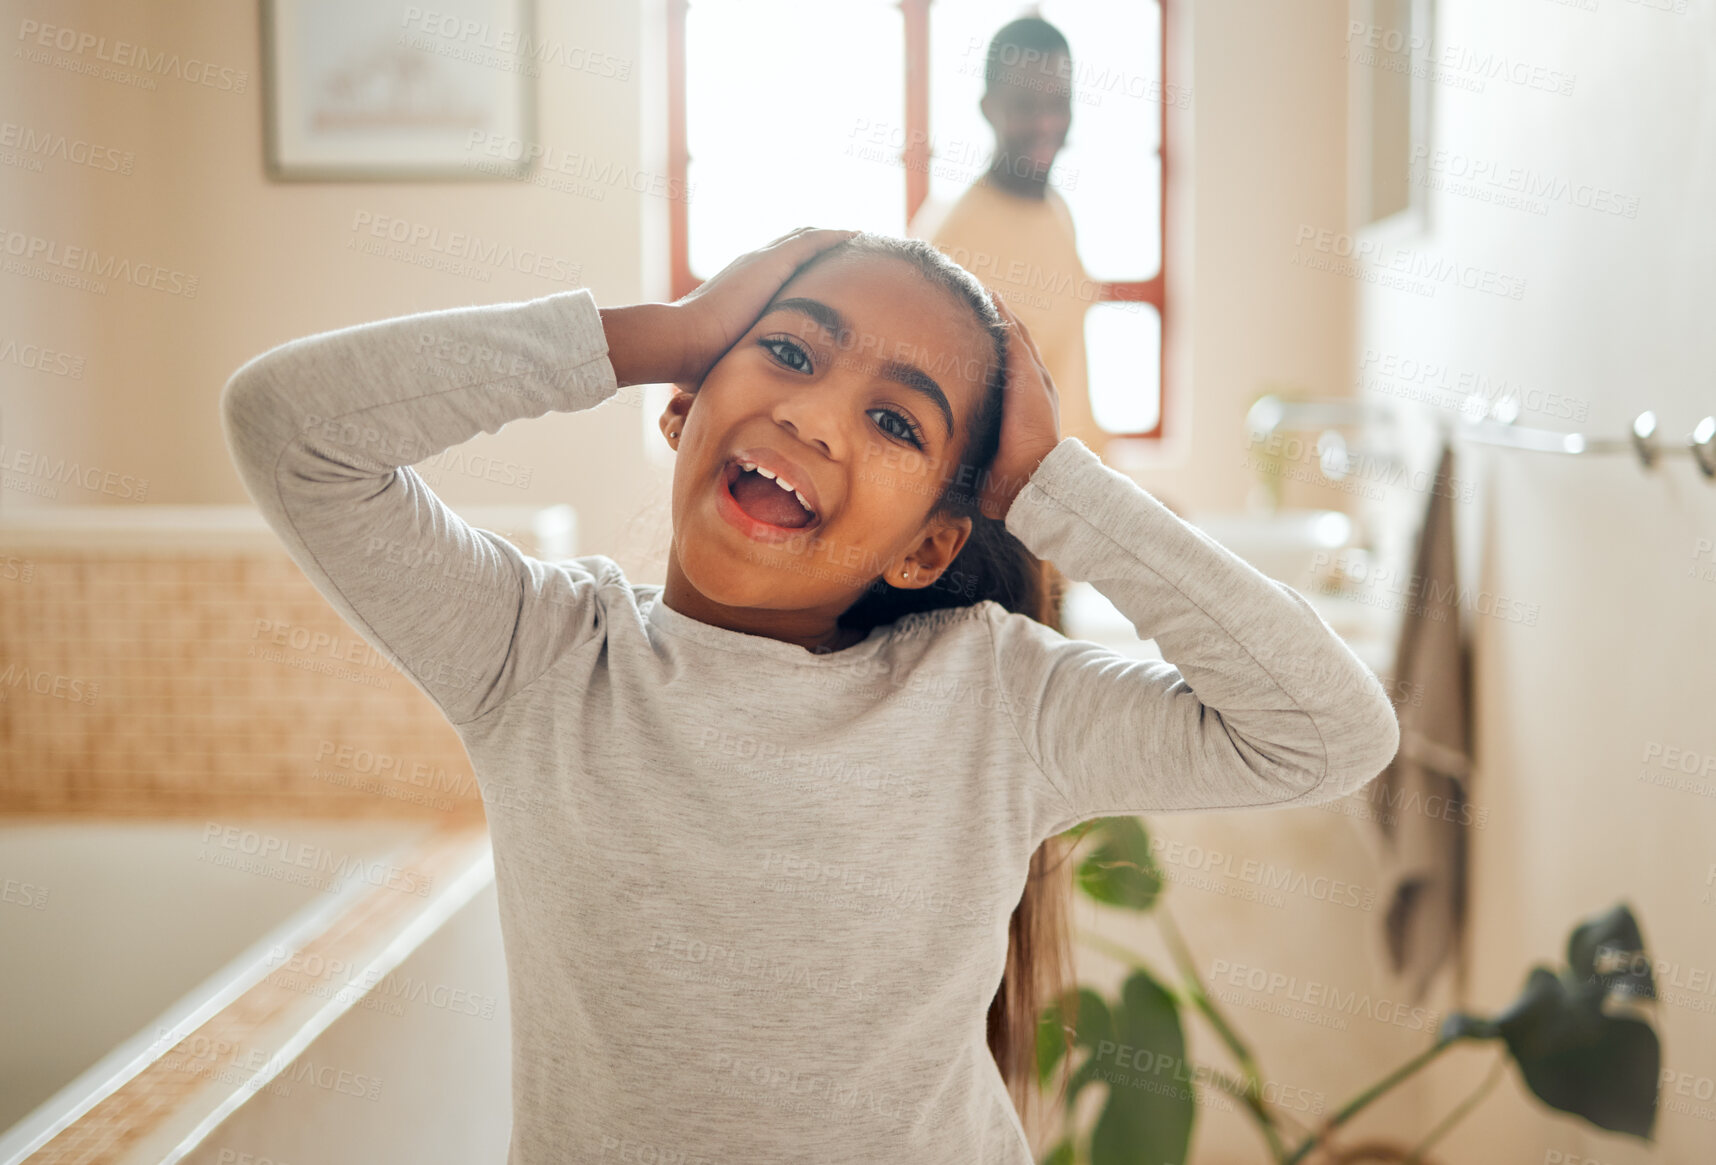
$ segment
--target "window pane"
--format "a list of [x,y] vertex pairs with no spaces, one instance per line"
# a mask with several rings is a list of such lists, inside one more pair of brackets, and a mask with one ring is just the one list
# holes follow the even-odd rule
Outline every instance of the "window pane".
[[1073,118],[1067,144],[1055,167],[1067,167],[1060,186],[1078,226],[1081,259],[1093,279],[1113,282],[1153,278],[1160,268],[1160,125],[1162,109],[1160,11],[1158,3],[1135,0],[1081,0],[1071,3],[1049,1],[1042,5],[1042,15],[1064,33],[1073,52]]
[[1078,235],[1078,248],[1082,264],[1093,280],[1108,282],[1141,281],[1157,276],[1161,263],[1161,170],[1159,156],[1092,148],[1088,143],[1076,148],[1070,139],[1067,147],[1057,159],[1056,171],[1065,163],[1069,168],[1060,191],[1068,203]]
[[1092,415],[1097,424],[1111,433],[1134,433],[1152,430],[1159,420],[1161,348],[1161,320],[1153,304],[1133,302],[1106,302],[1093,305],[1084,315]]
[[[1072,4],[1045,0],[1041,15],[1064,33],[1072,53],[1073,111],[1066,145],[1056,160],[1049,182],[1068,202],[1078,231],[1081,259],[1094,280],[1133,281],[1152,278],[1160,267],[1160,123],[1163,95],[1160,71],[1160,8],[1148,0],[1080,0]],[[979,111],[988,41],[1013,15],[984,0],[934,0],[930,7],[932,199],[954,200],[988,167],[995,137]]]
[[1109,133],[1143,151],[1153,154],[1159,147],[1162,91],[1161,64],[1161,16],[1159,4],[1151,0],[1049,0],[1041,5],[1042,16],[1065,34],[1073,55],[1074,108],[1073,132],[1082,124],[1100,132],[1098,139],[1104,141]]
[[[929,197],[942,202],[957,199],[986,169],[994,147],[994,136],[978,107],[984,90],[983,75],[988,41],[999,27],[1012,18],[990,0],[933,0],[929,7],[931,179]],[[1057,181],[1059,158],[1056,169],[1051,171],[1051,182]]]
[[765,0],[694,0],[686,12],[689,261],[694,275],[707,279],[738,255],[804,224],[905,234],[903,20],[898,5],[887,0],[839,0],[837,21],[830,22],[831,1],[813,5]]

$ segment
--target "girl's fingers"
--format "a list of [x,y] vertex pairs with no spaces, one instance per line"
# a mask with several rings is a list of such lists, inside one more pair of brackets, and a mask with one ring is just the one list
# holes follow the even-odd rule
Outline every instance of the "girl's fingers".
[[778,249],[782,257],[790,262],[794,268],[818,253],[862,233],[857,230],[814,228],[804,227],[792,232],[769,245],[769,249]]
[[807,247],[813,250],[841,241],[861,233],[857,230],[826,228],[800,227],[770,242],[765,249],[770,249],[778,247],[799,249]]
[[1009,387],[1025,388],[1031,381],[1024,376],[1025,363],[1024,356],[1029,355],[1030,363],[1035,365],[1035,378],[1049,402],[1051,411],[1058,417],[1059,395],[1051,374],[1027,328],[1011,310],[1007,308],[1006,313],[1010,324]]
[[722,270],[676,301],[676,306],[687,309],[681,316],[693,338],[688,347],[688,360],[704,371],[739,339],[799,267],[818,254],[863,232],[857,230],[801,227],[730,261]]
[[733,270],[747,287],[761,289],[771,296],[800,266],[819,253],[862,233],[858,230],[801,227],[735,259],[726,270]]
[[1025,325],[1009,309],[1005,317],[1010,325],[1008,338],[1010,347],[1024,355],[1028,355],[1039,368],[1046,369],[1039,350]]
[[795,237],[804,233],[813,228],[805,227],[798,227],[776,238],[765,244],[765,248],[777,246]]
[[1022,338],[1027,334],[1023,324],[1012,310],[1006,303],[1004,299],[997,295],[992,297],[993,301],[1002,317],[1010,326],[1010,340]]

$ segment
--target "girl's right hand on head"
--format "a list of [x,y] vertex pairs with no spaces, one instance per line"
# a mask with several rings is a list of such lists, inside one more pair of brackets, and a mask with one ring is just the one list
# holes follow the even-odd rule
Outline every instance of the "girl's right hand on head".
[[695,392],[710,369],[755,323],[774,296],[800,266],[819,253],[862,232],[856,230],[801,228],[740,256],[674,304],[682,348],[681,373],[674,383],[684,391]]
[[979,507],[989,519],[1004,520],[1015,498],[1043,460],[1060,442],[1058,390],[1029,330],[999,295],[992,300],[1009,327],[1006,384],[1004,388],[999,447],[979,496]]

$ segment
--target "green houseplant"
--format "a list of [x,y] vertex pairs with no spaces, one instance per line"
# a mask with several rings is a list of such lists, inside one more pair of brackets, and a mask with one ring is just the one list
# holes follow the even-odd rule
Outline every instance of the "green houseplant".
[[[1267,1097],[1257,1058],[1200,982],[1193,959],[1163,900],[1163,877],[1152,856],[1145,824],[1134,816],[1087,821],[1066,834],[1089,848],[1074,868],[1077,891],[1100,903],[1153,916],[1181,979],[1174,987],[1135,952],[1100,936],[1081,932],[1080,939],[1134,967],[1113,1000],[1082,986],[1044,1010],[1039,1037],[1038,1080],[1047,1088],[1071,1042],[1063,1132],[1042,1165],[1179,1165],[1187,1159],[1199,1087],[1217,1088],[1233,1097],[1256,1127],[1275,1165],[1370,1161],[1416,1162],[1487,1094],[1510,1058],[1533,1093],[1546,1104],[1608,1130],[1651,1140],[1656,1112],[1660,1045],[1653,1025],[1630,1005],[1656,996],[1640,927],[1625,903],[1580,922],[1569,936],[1566,967],[1558,972],[1535,965],[1515,1003],[1490,1018],[1454,1012],[1443,1021],[1430,1046],[1312,1126]],[[1502,1050],[1485,1082],[1412,1147],[1378,1143],[1340,1147],[1337,1135],[1354,1116],[1453,1046],[1470,1041],[1495,1041]],[[1208,1024],[1233,1058],[1237,1070],[1177,1070],[1186,1064],[1183,1018],[1189,1012]],[[1133,1062],[1172,1066],[1172,1087],[1161,1087],[1159,1071],[1146,1087],[1127,1087],[1125,1079],[1104,1070],[1103,1051],[1126,1047]],[[1092,1085],[1108,1094],[1089,1133],[1073,1129],[1073,1101]]]

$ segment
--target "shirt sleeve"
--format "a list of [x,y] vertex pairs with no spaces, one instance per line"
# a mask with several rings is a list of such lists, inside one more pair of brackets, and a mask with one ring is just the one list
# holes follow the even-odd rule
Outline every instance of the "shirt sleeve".
[[243,484],[292,559],[343,618],[458,725],[485,715],[542,674],[562,652],[599,629],[595,577],[578,561],[551,564],[529,557],[496,533],[471,527],[438,498],[410,466],[481,433],[494,433],[513,420],[594,407],[618,390],[598,309],[588,288],[527,301],[436,310],[333,330],[287,342],[249,360],[232,375],[219,396],[223,433]]
[[1347,795],[1378,775],[1397,751],[1400,729],[1384,686],[1297,591],[1270,578],[1174,514],[1134,481],[1108,466],[1077,438],[1065,437],[1039,465],[1006,514],[1006,526],[1032,553],[1100,591],[1162,652],[1163,660],[1136,660],[1094,643],[1068,637],[1024,615],[1005,612],[993,615],[997,684],[1018,738],[1047,783],[1039,840],[1091,818],[1147,812],[1315,804]]

